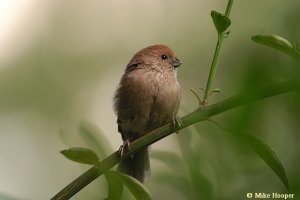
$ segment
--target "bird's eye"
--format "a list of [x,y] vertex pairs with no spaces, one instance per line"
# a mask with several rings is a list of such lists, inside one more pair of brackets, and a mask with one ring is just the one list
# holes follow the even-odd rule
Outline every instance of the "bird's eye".
[[161,59],[164,60],[166,60],[168,57],[165,55],[161,55]]

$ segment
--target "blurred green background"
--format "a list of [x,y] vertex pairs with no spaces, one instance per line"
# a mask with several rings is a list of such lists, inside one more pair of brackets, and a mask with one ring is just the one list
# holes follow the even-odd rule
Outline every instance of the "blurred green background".
[[[0,199],[48,199],[83,172],[90,167],[72,162],[64,158],[58,151],[73,146],[88,146],[79,135],[79,124],[84,121],[94,124],[108,139],[113,149],[117,150],[122,142],[115,123],[116,119],[112,107],[113,93],[128,61],[135,52],[149,45],[160,43],[165,44],[173,48],[184,65],[178,69],[178,78],[182,87],[181,116],[197,108],[197,101],[188,89],[205,87],[217,37],[210,15],[211,10],[224,12],[227,1],[165,0],[142,1],[138,0],[124,1],[117,0],[103,1],[49,1],[22,0],[17,1],[1,0],[0,5],[0,158]],[[246,146],[242,145],[218,127],[208,122],[203,122],[186,129],[179,135],[173,135],[153,145],[152,176],[146,184],[155,199],[217,199],[245,199],[248,192],[269,192],[288,193],[279,179],[261,159]],[[224,42],[214,86],[222,89],[223,93],[211,95],[209,102],[213,103],[243,91],[254,89],[262,85],[297,77],[300,73],[299,63],[276,51],[259,45],[251,41],[251,36],[258,34],[278,34],[292,41],[299,40],[300,30],[300,1],[292,0],[234,1],[231,17],[232,21],[230,37]],[[233,110],[213,118],[224,126],[240,132],[247,132],[259,138],[271,146],[282,162],[288,176],[293,193],[300,196],[300,150],[299,141],[300,97],[299,93],[290,93],[262,100],[250,106]],[[107,194],[105,182],[101,177],[76,195],[73,199],[104,199]],[[172,169],[159,160],[158,150],[176,153],[183,161]],[[186,172],[192,165],[197,167],[196,174]],[[175,179],[173,174],[181,175],[182,179]]]

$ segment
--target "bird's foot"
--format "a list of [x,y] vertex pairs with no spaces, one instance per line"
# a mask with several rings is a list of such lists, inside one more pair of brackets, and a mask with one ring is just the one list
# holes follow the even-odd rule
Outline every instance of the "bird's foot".
[[130,146],[130,140],[128,139],[127,138],[121,146],[120,145],[119,152],[118,150],[121,159],[123,159],[124,153],[125,151],[130,149],[129,144]]
[[[174,116],[172,120],[172,126],[176,129],[180,128],[182,125],[182,123],[180,117],[176,116]],[[179,134],[179,130],[177,130],[176,133]]]

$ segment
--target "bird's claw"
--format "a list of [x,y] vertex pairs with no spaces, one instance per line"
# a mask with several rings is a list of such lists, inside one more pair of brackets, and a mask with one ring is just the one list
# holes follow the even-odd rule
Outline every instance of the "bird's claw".
[[119,151],[120,158],[123,159],[124,153],[125,150],[129,150],[130,148],[129,149],[130,141],[128,138],[127,140],[125,140],[123,144],[120,146]]
[[[172,126],[176,129],[181,127],[182,126],[182,122],[180,118],[181,117],[176,116],[174,118],[173,116],[172,122]],[[179,130],[177,130],[176,133],[179,134]]]

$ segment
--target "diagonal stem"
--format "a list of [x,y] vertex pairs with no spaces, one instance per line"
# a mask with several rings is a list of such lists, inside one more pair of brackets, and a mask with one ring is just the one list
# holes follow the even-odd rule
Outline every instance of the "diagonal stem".
[[[274,84],[256,91],[255,95],[251,96],[251,99],[249,99],[249,95],[245,94],[234,96],[214,104],[204,107],[200,107],[194,111],[187,115],[182,118],[182,126],[174,128],[170,123],[152,131],[144,136],[138,139],[131,143],[130,150],[124,152],[124,158],[128,157],[143,148],[154,143],[159,140],[179,130],[198,122],[207,120],[211,117],[240,106],[247,104],[252,103],[257,100],[266,98],[280,94],[300,90],[300,84],[299,80],[292,80],[288,81]],[[86,186],[98,177],[117,164],[119,159],[118,154],[118,150],[104,160],[99,164],[91,168],[81,175],[55,195],[51,200],[64,200],[69,199]]]

